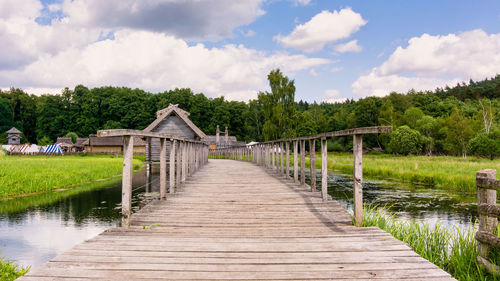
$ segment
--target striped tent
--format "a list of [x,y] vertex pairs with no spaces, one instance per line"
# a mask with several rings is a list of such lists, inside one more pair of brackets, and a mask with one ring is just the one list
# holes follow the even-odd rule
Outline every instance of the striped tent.
[[61,148],[58,144],[55,144],[51,145],[45,146],[39,151],[47,154],[63,154],[63,152]]

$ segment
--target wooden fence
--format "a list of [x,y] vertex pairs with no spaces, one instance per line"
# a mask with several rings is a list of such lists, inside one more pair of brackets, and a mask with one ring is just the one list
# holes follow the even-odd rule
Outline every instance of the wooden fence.
[[327,188],[327,138],[346,136],[353,136],[353,145],[354,163],[353,170],[354,192],[354,218],[357,226],[362,226],[363,209],[362,174],[362,136],[366,134],[379,134],[392,132],[392,126],[380,126],[376,127],[367,127],[324,133],[312,136],[294,138],[282,139],[260,143],[245,147],[237,147],[217,149],[210,151],[209,158],[228,158],[238,160],[250,161],[258,165],[275,170],[284,176],[290,177],[290,155],[291,145],[293,145],[293,178],[296,183],[299,183],[299,163],[298,159],[300,150],[300,184],[305,186],[305,169],[306,141],[309,141],[310,168],[311,184],[311,191],[316,191],[316,174],[315,153],[316,141],[321,141],[321,195],[324,201],[329,199]]
[[[130,224],[131,206],[132,186],[133,136],[148,138],[160,138],[160,200],[165,199],[167,191],[167,183],[168,181],[168,193],[174,193],[176,188],[183,184],[188,176],[192,175],[208,161],[208,146],[202,142],[168,135],[162,133],[146,132],[138,130],[118,129],[112,130],[102,130],[98,131],[98,137],[102,137],[123,136],[123,160],[122,183],[122,227],[128,227]],[[167,181],[167,153],[169,153],[168,174],[170,180]],[[167,145],[168,141],[170,149],[167,152]]]
[[500,267],[497,265],[489,261],[491,248],[500,248],[500,238],[495,233],[497,226],[497,220],[500,216],[500,208],[496,203],[496,191],[500,189],[500,181],[496,179],[496,170],[487,169],[476,172],[476,179],[478,203],[479,223],[479,228],[476,234],[476,238],[478,242],[478,257],[477,259],[480,266],[485,268],[489,272],[496,275],[500,275]]

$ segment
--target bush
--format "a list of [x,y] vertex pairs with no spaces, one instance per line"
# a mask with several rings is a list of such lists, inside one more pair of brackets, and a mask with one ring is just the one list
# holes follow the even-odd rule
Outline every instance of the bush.
[[479,133],[473,138],[468,142],[467,147],[470,153],[474,155],[484,157],[488,157],[492,159],[500,153],[499,142],[495,140],[494,134],[488,134],[484,132]]
[[65,137],[69,137],[71,138],[73,143],[75,143],[77,138],[78,138],[78,135],[74,132],[68,132],[65,136]]
[[405,125],[398,128],[391,134],[391,139],[389,145],[389,147],[392,152],[406,155],[411,154],[417,154],[421,152],[422,148],[421,136],[419,132]]

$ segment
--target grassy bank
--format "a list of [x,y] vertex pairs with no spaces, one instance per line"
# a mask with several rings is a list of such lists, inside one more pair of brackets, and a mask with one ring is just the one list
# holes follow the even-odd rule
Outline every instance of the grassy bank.
[[[80,184],[120,175],[122,171],[122,158],[109,155],[104,155],[82,156],[78,155],[60,156],[0,156],[0,199],[16,196],[44,192],[64,188],[70,188]],[[139,169],[143,163],[140,159],[134,159],[134,169]]]
[[[440,225],[430,226],[424,222],[410,221],[403,221],[395,219],[394,215],[389,214],[382,209],[370,208],[365,208],[363,218],[365,226],[376,226],[386,231],[391,234],[396,238],[408,244],[413,250],[424,258],[437,265],[449,273],[455,278],[462,281],[483,280],[500,280],[500,278],[491,275],[480,269],[476,261],[477,255],[477,242],[475,238],[476,229],[472,227],[462,230],[455,228],[447,228]],[[494,261],[498,264],[499,261],[496,257]],[[498,256],[496,253],[492,256]]]
[[[471,157],[464,159],[460,157],[440,156],[398,156],[385,154],[375,155],[368,154],[363,156],[363,173],[365,177],[389,179],[397,179],[406,182],[451,190],[470,192],[476,192],[475,179],[476,172],[482,169],[496,169],[500,172],[500,159],[493,160]],[[328,169],[347,174],[352,174],[353,168],[353,157],[351,153],[328,153]],[[320,154],[316,154],[316,165],[320,169]]]
[[28,272],[29,268],[29,267],[25,268],[22,268],[15,264],[5,259],[0,259],[0,280],[8,281],[13,280],[14,280]]

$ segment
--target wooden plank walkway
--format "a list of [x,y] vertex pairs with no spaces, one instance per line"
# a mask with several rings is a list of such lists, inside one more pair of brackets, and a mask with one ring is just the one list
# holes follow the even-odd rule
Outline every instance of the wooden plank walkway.
[[416,254],[409,247],[378,228],[359,228],[352,226],[351,219],[342,205],[335,201],[322,202],[319,191],[312,193],[288,180],[274,177],[262,168],[249,163],[230,160],[210,160],[208,164],[187,181],[174,195],[168,196],[166,201],[154,201],[131,217],[131,228],[112,228],[60,255],[44,265],[35,269],[19,280],[142,280],[146,279],[171,280],[400,280],[453,280],[450,275]]

